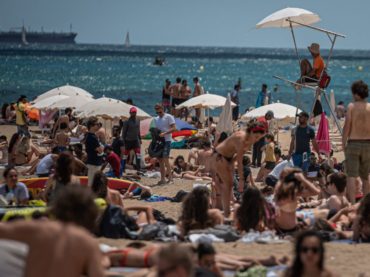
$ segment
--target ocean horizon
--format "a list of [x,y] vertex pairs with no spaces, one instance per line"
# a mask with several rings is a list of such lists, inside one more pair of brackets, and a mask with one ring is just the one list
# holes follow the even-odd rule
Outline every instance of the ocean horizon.
[[[124,100],[132,97],[134,104],[153,115],[153,105],[161,100],[161,90],[166,78],[174,82],[177,76],[187,80],[191,87],[193,76],[199,76],[205,91],[226,96],[240,77],[242,81],[242,90],[240,96],[241,112],[255,104],[256,97],[263,83],[268,84],[270,91],[277,84],[279,88],[278,93],[273,95],[273,100],[299,106],[306,111],[311,109],[313,98],[313,92],[305,89],[296,94],[292,86],[273,77],[275,74],[295,81],[299,76],[298,62],[294,50],[289,48],[261,48],[239,47],[152,46],[134,45],[127,48],[121,45],[83,44],[61,45],[30,45],[26,46],[6,44],[0,44],[0,91],[1,103],[16,101],[19,94],[25,94],[31,99],[55,87],[68,84],[80,87],[90,92],[97,98],[104,96]],[[350,85],[355,80],[360,79],[369,82],[370,50],[335,50],[328,70],[332,80],[328,90],[334,89],[337,103],[340,99],[347,103],[351,100]],[[154,59],[158,56],[166,58],[165,66],[153,66]],[[301,58],[310,58],[307,49],[300,49],[299,53]],[[328,49],[322,49],[323,58],[327,56]]]

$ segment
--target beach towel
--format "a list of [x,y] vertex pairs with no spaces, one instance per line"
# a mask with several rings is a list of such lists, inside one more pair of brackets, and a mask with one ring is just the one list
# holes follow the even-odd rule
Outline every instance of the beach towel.
[[173,199],[170,197],[159,196],[157,195],[152,195],[151,197],[144,200],[144,201],[149,202],[159,202],[170,201]]
[[320,153],[324,153],[325,155],[329,155],[331,151],[330,139],[329,130],[329,126],[328,121],[324,112],[323,114],[322,112],[320,122],[316,138],[317,142],[319,147]]

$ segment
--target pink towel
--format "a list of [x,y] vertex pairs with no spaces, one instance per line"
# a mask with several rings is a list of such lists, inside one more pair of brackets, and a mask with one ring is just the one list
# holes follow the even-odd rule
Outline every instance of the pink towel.
[[326,117],[325,113],[322,113],[321,116],[320,122],[316,138],[319,147],[320,153],[322,153],[328,155],[330,154],[331,150],[330,138],[329,133],[329,127],[328,120]]
[[40,110],[39,128],[42,129],[51,121],[58,110],[56,109],[46,110],[42,109],[44,110]]

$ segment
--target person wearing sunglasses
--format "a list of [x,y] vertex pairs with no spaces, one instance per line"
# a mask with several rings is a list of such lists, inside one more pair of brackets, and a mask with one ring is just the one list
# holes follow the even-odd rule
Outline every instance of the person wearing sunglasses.
[[286,277],[315,276],[324,276],[331,277],[336,275],[329,271],[325,266],[324,256],[325,252],[323,240],[317,232],[309,230],[311,231],[306,231],[299,234],[296,239],[294,251],[295,253],[295,257],[292,264],[285,272],[283,276]]

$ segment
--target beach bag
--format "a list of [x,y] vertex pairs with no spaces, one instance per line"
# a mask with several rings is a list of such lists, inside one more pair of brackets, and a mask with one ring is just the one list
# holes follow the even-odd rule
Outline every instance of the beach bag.
[[98,231],[96,236],[116,239],[120,238],[133,239],[138,238],[136,232],[139,228],[134,218],[124,213],[120,207],[112,205],[108,205],[103,214],[100,222]]
[[152,138],[152,140],[148,148],[148,153],[150,157],[155,158],[161,158],[163,155],[163,153],[165,145],[165,140],[164,138],[159,136],[160,132],[160,130],[156,128],[151,128],[150,131]]
[[321,78],[319,82],[319,87],[323,89],[327,88],[329,86],[331,79],[331,78],[325,70],[324,70]]

